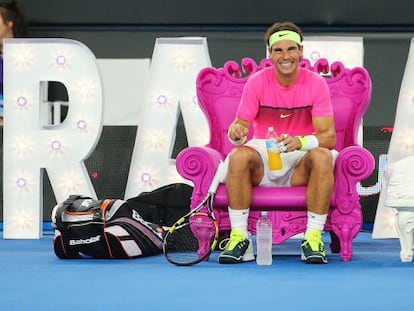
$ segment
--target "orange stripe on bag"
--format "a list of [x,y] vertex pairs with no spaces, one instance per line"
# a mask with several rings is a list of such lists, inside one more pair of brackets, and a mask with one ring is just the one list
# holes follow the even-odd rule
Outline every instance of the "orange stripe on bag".
[[100,207],[103,213],[103,216],[105,216],[106,210],[106,208],[114,201],[111,199],[105,199],[101,204],[101,206]]
[[107,207],[114,201],[111,199],[106,199],[101,203],[100,207],[102,212],[103,229],[105,240],[109,254],[112,259],[114,258],[112,253],[110,245],[108,240],[107,235],[105,231],[106,223],[106,211]]

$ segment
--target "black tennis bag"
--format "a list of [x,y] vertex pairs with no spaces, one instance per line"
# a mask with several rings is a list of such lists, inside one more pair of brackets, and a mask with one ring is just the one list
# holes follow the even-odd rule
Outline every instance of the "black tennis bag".
[[77,195],[71,195],[67,200],[60,204],[56,205],[52,211],[52,226],[56,229],[53,244],[54,251],[57,257],[64,259],[96,258],[103,259],[124,259],[155,255],[162,252],[162,233],[157,231],[158,225],[144,221],[139,213],[128,205],[126,201],[118,199],[95,200],[88,197]]

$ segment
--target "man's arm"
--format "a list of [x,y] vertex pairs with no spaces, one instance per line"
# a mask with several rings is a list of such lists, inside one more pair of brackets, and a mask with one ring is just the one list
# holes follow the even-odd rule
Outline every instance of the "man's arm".
[[323,117],[314,117],[313,120],[313,124],[315,131],[314,135],[318,138],[319,144],[319,146],[324,147],[329,149],[333,149],[336,143],[336,134],[334,122],[334,117],[332,116],[325,116]]
[[[326,116],[322,117],[314,117],[312,120],[315,131],[312,135],[304,137],[308,137],[315,136],[318,141],[311,143],[312,148],[319,146],[324,147],[329,149],[333,149],[336,143],[336,134],[333,116]],[[283,142],[286,148],[286,151],[290,151],[299,150],[303,147],[301,141],[299,137],[283,136],[277,140]],[[304,150],[309,150],[305,148]]]

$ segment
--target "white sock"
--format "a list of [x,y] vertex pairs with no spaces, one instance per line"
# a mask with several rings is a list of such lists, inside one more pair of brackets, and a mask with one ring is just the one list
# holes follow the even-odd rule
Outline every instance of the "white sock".
[[318,230],[322,232],[324,228],[325,223],[327,218],[327,214],[323,214],[323,215],[318,214],[308,211],[307,214],[308,218],[307,219],[307,228],[305,233],[305,237],[309,230],[314,229]]
[[248,224],[249,209],[238,210],[232,209],[229,205],[228,209],[231,226],[232,229],[237,228],[241,230],[246,238],[248,237],[247,222]]

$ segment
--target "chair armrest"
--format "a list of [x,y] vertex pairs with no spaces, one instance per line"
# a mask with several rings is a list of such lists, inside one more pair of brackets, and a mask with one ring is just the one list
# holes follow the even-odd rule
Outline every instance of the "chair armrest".
[[342,213],[350,213],[354,207],[354,202],[359,200],[359,196],[356,189],[356,184],[371,175],[375,167],[375,160],[372,154],[366,149],[358,145],[343,148],[339,153],[335,163],[335,181],[334,196],[335,200],[334,205],[339,206]]
[[191,202],[191,208],[195,207],[204,197],[207,193],[209,187],[219,165],[220,161],[224,161],[224,155],[216,150],[206,146],[194,146],[183,149],[178,155],[176,159],[176,167],[179,174],[184,178],[191,181],[194,187]]

